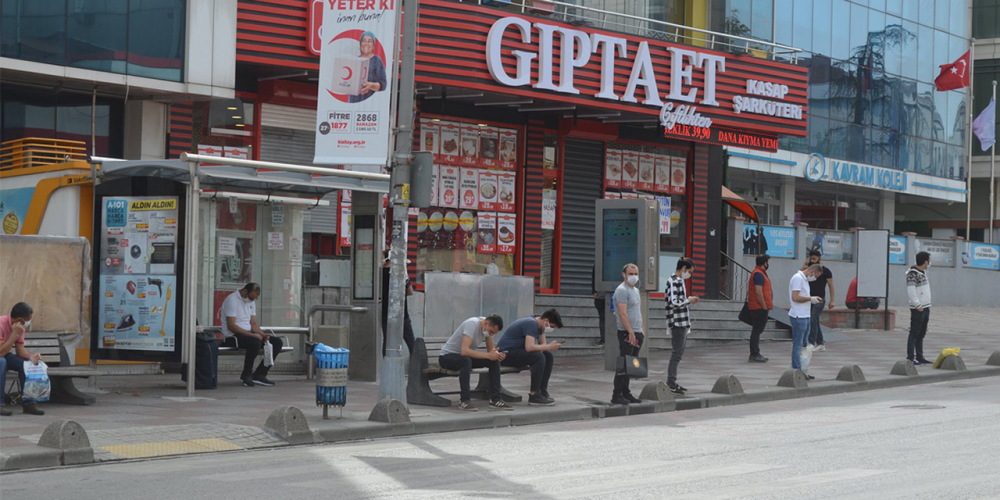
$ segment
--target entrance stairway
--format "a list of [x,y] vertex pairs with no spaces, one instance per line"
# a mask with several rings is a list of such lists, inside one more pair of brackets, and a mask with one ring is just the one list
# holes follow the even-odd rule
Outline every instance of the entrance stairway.
[[[567,356],[598,354],[602,352],[602,347],[595,345],[599,338],[598,315],[591,296],[563,295],[535,295],[535,314],[540,314],[550,308],[558,309],[565,327],[557,330],[548,339],[564,343],[558,354]],[[687,343],[688,347],[721,345],[749,342],[750,327],[736,319],[743,303],[720,300],[705,300],[690,308],[693,327]],[[670,335],[667,327],[663,299],[652,299],[650,303],[650,330],[647,341],[651,349],[670,349]],[[791,332],[779,326],[771,319],[761,337],[761,341],[791,341]],[[615,332],[609,332],[606,338],[610,345],[617,346]]]

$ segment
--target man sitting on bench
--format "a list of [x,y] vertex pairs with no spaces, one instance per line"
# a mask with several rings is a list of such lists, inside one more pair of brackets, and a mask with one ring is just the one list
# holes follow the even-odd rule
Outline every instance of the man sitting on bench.
[[[8,369],[18,373],[21,388],[23,393],[25,385],[25,375],[24,362],[29,361],[37,365],[41,358],[39,353],[30,353],[25,347],[25,332],[30,325],[34,310],[27,304],[22,301],[13,306],[9,316],[0,317],[0,416],[11,416],[13,412],[2,407],[6,402],[6,374]],[[22,409],[24,414],[44,415],[44,411],[38,408],[34,400],[22,397]]]
[[[440,350],[439,363],[442,369],[459,371],[460,391],[460,400],[459,409],[469,411],[478,410],[471,403],[470,377],[473,368],[488,367],[490,376],[489,407],[494,409],[513,410],[501,397],[500,362],[505,358],[505,354],[496,350],[493,341],[493,336],[503,328],[503,319],[497,314],[492,314],[486,317],[472,317],[462,323]],[[486,352],[476,350],[484,339],[486,344]]]
[[223,323],[222,328],[225,338],[223,344],[228,347],[246,350],[244,365],[240,378],[244,386],[252,387],[256,385],[271,386],[276,385],[266,377],[270,367],[265,365],[263,359],[255,371],[252,371],[254,360],[260,352],[264,342],[268,341],[272,344],[273,358],[277,357],[283,346],[282,340],[278,337],[264,333],[259,326],[256,317],[255,300],[260,296],[261,290],[258,284],[252,282],[246,284],[243,288],[229,295],[223,303],[222,308]]
[[530,316],[514,321],[507,329],[498,343],[498,350],[506,353],[506,358],[500,363],[505,366],[521,367],[530,366],[531,374],[531,386],[528,405],[552,406],[555,402],[549,395],[547,390],[554,363],[553,351],[558,350],[562,345],[556,341],[546,342],[546,335],[563,326],[560,314],[554,309],[548,309],[539,316]]

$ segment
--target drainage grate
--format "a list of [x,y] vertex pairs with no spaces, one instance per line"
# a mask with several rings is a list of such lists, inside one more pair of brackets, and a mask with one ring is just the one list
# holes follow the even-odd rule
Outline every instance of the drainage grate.
[[907,409],[924,410],[945,409],[945,406],[935,405],[899,405],[897,406],[893,406],[890,408],[897,409]]

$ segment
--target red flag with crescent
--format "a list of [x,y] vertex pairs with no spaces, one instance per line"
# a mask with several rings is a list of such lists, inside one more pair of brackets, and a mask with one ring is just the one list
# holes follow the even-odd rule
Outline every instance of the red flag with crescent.
[[941,65],[941,71],[939,75],[935,80],[936,87],[938,91],[944,91],[962,88],[970,85],[970,66],[971,49],[954,62],[949,64]]

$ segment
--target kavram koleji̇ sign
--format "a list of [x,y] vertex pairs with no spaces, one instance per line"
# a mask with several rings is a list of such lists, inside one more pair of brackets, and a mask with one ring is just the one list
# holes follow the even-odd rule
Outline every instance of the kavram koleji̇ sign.
[[387,165],[391,128],[390,105],[392,90],[395,42],[395,0],[327,0],[324,4],[323,22],[320,38],[322,46],[318,87],[315,163],[333,165],[355,164],[360,165]]

